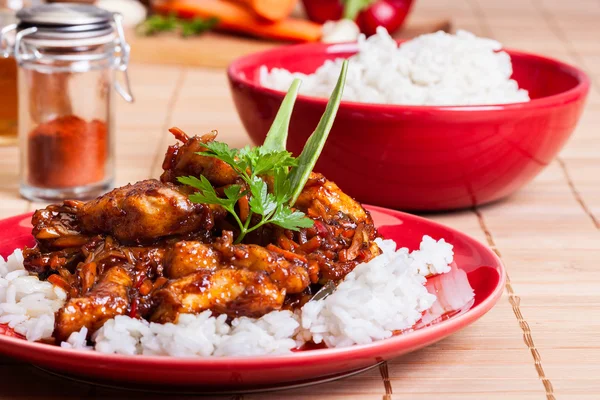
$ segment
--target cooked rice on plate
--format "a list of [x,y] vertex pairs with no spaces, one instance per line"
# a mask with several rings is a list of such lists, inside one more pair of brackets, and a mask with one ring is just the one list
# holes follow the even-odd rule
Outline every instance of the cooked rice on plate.
[[[322,300],[310,301],[296,314],[289,311],[274,311],[257,319],[243,317],[234,319],[228,324],[226,314],[215,317],[208,310],[197,315],[181,314],[177,323],[157,324],[120,315],[107,321],[92,337],[93,347],[86,341],[87,327],[73,334],[60,345],[64,348],[99,351],[103,353],[157,355],[180,357],[201,356],[250,356],[288,353],[308,342],[323,343],[328,347],[343,347],[359,344],[365,344],[391,337],[394,333],[413,327],[436,301],[436,296],[428,292],[425,286],[426,276],[447,273],[453,261],[453,247],[442,239],[437,241],[425,235],[418,250],[410,252],[405,248],[396,249],[395,241],[376,239],[383,253],[366,263],[360,264],[340,283],[332,294]],[[28,273],[24,268],[21,250],[17,249],[7,260],[0,258],[0,324],[6,324],[30,341],[50,340],[54,327],[54,313],[61,308],[67,297],[63,290]],[[461,301],[465,304],[472,299],[472,295]]]

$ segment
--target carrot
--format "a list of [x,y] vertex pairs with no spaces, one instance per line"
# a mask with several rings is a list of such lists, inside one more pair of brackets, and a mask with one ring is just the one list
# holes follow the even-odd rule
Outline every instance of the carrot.
[[319,41],[322,33],[320,25],[307,20],[289,18],[276,22],[269,22],[260,19],[242,5],[220,0],[165,0],[154,2],[153,6],[155,11],[161,14],[170,14],[174,13],[181,18],[217,18],[219,22],[217,27],[221,29],[244,33],[263,38],[301,42]]
[[73,294],[72,291],[73,288],[71,286],[65,279],[58,275],[55,274],[48,276],[47,281],[51,283],[55,286],[59,287],[65,291],[66,293]]
[[298,1],[296,0],[232,0],[235,2],[243,4],[250,8],[258,16],[269,21],[279,21],[289,17]]
[[160,277],[154,282],[153,289],[154,290],[156,290],[160,288],[168,282],[168,279],[164,277]]
[[153,288],[153,284],[151,280],[147,279],[146,279],[140,287],[139,289],[139,293],[144,296],[149,294],[152,290]]
[[272,244],[267,244],[266,249],[271,251],[275,253],[281,254],[286,260],[291,261],[298,260],[303,263],[308,263],[307,259],[303,256],[286,250],[284,250]]
[[239,199],[238,203],[240,215],[240,220],[245,223],[249,215],[250,210],[249,207],[249,203],[248,196],[243,196],[243,197]]
[[300,247],[300,250],[306,253],[312,253],[318,249],[321,245],[321,238],[318,236],[314,236],[314,237]]
[[284,235],[280,235],[278,239],[278,243],[279,247],[285,250],[290,251],[295,250],[298,246],[298,244]]

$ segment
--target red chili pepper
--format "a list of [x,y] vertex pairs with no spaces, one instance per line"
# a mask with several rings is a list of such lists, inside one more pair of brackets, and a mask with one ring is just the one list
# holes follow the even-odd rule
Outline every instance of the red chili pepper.
[[131,318],[137,318],[137,316],[138,300],[136,299],[132,302],[129,314],[130,319]]
[[134,288],[137,289],[139,289],[144,282],[145,278],[146,280],[146,274],[144,273],[142,273],[137,276],[137,280],[134,284]]
[[314,222],[314,226],[317,231],[319,236],[323,237],[327,237],[329,235],[329,231],[324,223],[318,220],[315,220]]

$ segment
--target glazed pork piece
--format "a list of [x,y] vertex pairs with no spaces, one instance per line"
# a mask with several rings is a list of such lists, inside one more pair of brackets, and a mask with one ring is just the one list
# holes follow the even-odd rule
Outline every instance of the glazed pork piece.
[[229,231],[224,231],[222,237],[215,240],[214,244],[207,244],[196,241],[180,241],[170,247],[167,254],[165,275],[171,279],[177,279],[199,271],[212,271],[224,268],[232,268],[258,272],[268,276],[274,282],[288,293],[300,293],[310,284],[306,260],[296,256],[290,262],[281,254],[258,245],[250,244],[233,244],[233,234]]
[[85,326],[92,332],[100,328],[105,321],[116,316],[125,314],[129,308],[130,302],[129,291],[133,284],[133,280],[127,268],[117,266],[107,270],[90,292],[83,296],[69,299],[63,308],[58,311],[56,317],[54,336],[59,341],[66,341],[71,333],[78,331]]
[[366,223],[372,225],[372,221],[369,215],[362,205],[341,191],[341,189],[333,182],[327,180],[322,174],[312,172],[310,178],[297,200],[295,206],[299,209],[312,211],[313,216],[322,218],[325,220],[330,220],[343,215],[347,216],[355,223]]
[[70,274],[85,257],[83,253],[83,246],[93,240],[93,235],[84,233],[79,218],[79,212],[83,203],[78,201],[66,201],[61,205],[51,205],[43,209],[35,211],[32,217],[32,234],[36,241],[36,247],[29,249],[24,249],[24,266],[31,272],[37,274],[43,279],[54,273],[65,273]]
[[199,231],[207,231],[213,228],[214,222],[211,208],[206,205],[193,203],[189,200],[188,195],[179,188],[169,183],[162,183],[156,180],[147,180],[115,189],[111,192],[83,205],[79,213],[79,217],[84,231],[93,233],[108,234],[125,243],[146,243],[155,241],[159,238],[174,235],[182,235]]
[[215,139],[215,132],[199,137],[189,137],[177,129],[171,129],[180,143],[170,147],[165,158],[161,180],[147,180],[124,186],[89,202],[69,201],[37,211],[32,219],[37,246],[25,250],[25,265],[28,270],[64,289],[69,295],[66,305],[56,314],[55,338],[62,340],[86,326],[91,334],[107,320],[120,314],[159,322],[176,322],[180,313],[198,313],[208,310],[231,317],[259,317],[273,310],[300,307],[325,283],[341,281],[358,263],[367,261],[381,253],[374,241],[377,233],[370,215],[363,207],[320,174],[312,173],[294,207],[314,221],[314,226],[294,231],[268,224],[245,236],[241,243],[233,243],[240,231],[231,215],[220,206],[192,203],[189,198],[194,189],[178,184],[178,176],[205,176],[220,195],[229,184],[240,184],[239,178],[230,166],[215,158],[196,154],[204,149],[203,145]]
[[66,267],[72,270],[72,266],[81,260],[82,247],[99,235],[109,235],[124,244],[149,244],[168,236],[206,233],[213,228],[216,219],[224,217],[224,211],[214,206],[192,203],[183,187],[154,180],[145,180],[118,188],[90,202],[66,201],[61,205],[50,205],[45,209],[35,211],[32,220],[33,228],[32,233],[38,245],[34,250],[26,250],[26,267],[31,271],[42,275]]
[[196,154],[205,150],[204,144],[214,141],[217,135],[216,131],[211,132],[200,137],[196,136],[190,138],[184,132],[177,128],[171,128],[170,132],[174,135],[176,139],[182,142],[169,147],[163,162],[163,166],[164,172],[160,178],[162,182],[166,182],[177,183],[177,178],[181,176],[204,176],[215,186],[222,186],[235,183],[237,179],[237,175],[233,169],[223,161],[210,157]]
[[89,241],[89,235],[84,234],[79,217],[80,210],[84,203],[77,201],[66,201],[60,205],[51,205],[44,209],[35,211],[32,217],[32,222],[33,228],[32,233],[39,246],[45,250],[57,250],[81,246]]
[[219,314],[226,314],[231,317],[247,316],[252,317],[259,317],[270,312],[281,308],[285,298],[285,290],[272,282],[266,274],[260,272],[243,269],[224,268],[214,271],[200,271],[170,282],[162,289],[156,293],[157,308],[152,316],[151,321],[162,323],[175,322],[180,313],[199,313],[206,310],[211,310]]

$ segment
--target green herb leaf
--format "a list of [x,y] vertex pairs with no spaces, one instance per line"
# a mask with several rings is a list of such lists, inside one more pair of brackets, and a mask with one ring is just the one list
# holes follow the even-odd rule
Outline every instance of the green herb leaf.
[[286,145],[289,128],[289,124],[301,82],[299,79],[294,79],[280,107],[273,123],[268,133],[262,146],[263,149],[267,151],[282,151],[286,150]]
[[243,188],[239,185],[230,185],[224,189],[224,192],[226,196],[229,200],[235,200],[236,202],[242,197],[246,194],[240,190]]
[[181,33],[183,37],[187,37],[200,34],[213,28],[218,24],[218,19],[214,18],[206,19],[196,18],[191,21],[181,21]]
[[[247,189],[240,185],[230,185],[224,189],[225,198],[220,198],[208,180],[202,175],[200,179],[193,177],[179,177],[179,182],[199,190],[190,196],[190,200],[197,203],[216,204],[223,206],[233,217],[239,226],[240,233],[234,243],[240,243],[246,235],[266,224],[273,224],[289,230],[297,230],[313,226],[314,222],[303,213],[291,208],[297,199],[307,181],[328,136],[341,101],[348,66],[348,62],[344,61],[338,81],[319,124],[307,142],[299,158],[295,159],[285,148],[290,116],[299,85],[298,81],[294,82],[279,111],[263,147],[246,147],[240,150],[230,148],[227,144],[219,142],[211,142],[204,144],[205,150],[196,154],[217,158],[232,167],[246,185]],[[244,196],[249,196],[248,202],[250,214],[243,223],[235,210],[235,205]],[[272,192],[268,190],[267,179],[272,179]],[[262,217],[259,222],[252,218],[255,214]]]
[[271,213],[274,211],[277,206],[274,195],[268,192],[268,188],[265,181],[258,177],[254,177],[250,186],[251,197],[249,201],[249,205],[252,212],[263,216],[263,218],[269,218]]
[[164,32],[169,32],[180,31],[180,34],[184,37],[200,34],[215,27],[219,21],[215,18],[204,19],[200,18],[196,18],[192,20],[177,18],[176,14],[172,14],[167,16],[157,15],[150,16],[136,27],[136,33],[145,36],[149,36]]
[[177,178],[180,183],[190,186],[201,191],[214,189],[208,180],[202,175],[199,179],[193,176],[182,176]]
[[239,150],[238,153],[238,157],[247,161],[253,161],[248,163],[252,165],[260,155],[257,147],[252,147],[248,145],[246,145],[246,146]]
[[156,34],[162,32],[173,31],[177,29],[177,18],[173,15],[166,16],[156,15],[152,15],[143,22],[136,27],[136,32],[141,35],[148,36]]
[[230,149],[228,145],[222,142],[212,141],[204,144],[206,150],[197,154],[205,156],[212,157],[216,158],[226,163],[232,167],[236,172],[245,174],[247,167],[244,163],[239,161],[239,150],[235,149]]
[[210,142],[205,145],[206,151],[197,153],[201,155],[218,158],[228,164],[244,177],[250,180],[246,173],[247,168],[251,170],[251,176],[257,176],[279,168],[285,168],[298,165],[296,159],[288,151],[265,151],[260,147],[251,148],[248,146],[240,150],[234,149],[230,149],[227,144],[219,142]]
[[290,208],[280,204],[277,208],[270,222],[283,228],[295,231],[297,231],[301,228],[306,228],[314,226],[314,221],[306,217],[306,216],[303,212],[295,210],[291,210]]
[[354,21],[360,12],[372,4],[375,0],[344,0],[344,9],[343,18],[352,20]]
[[291,189],[291,182],[288,178],[288,171],[285,169],[276,169],[273,176],[273,191],[275,199],[278,204],[286,204],[290,198],[292,194]]
[[336,85],[329,100],[325,111],[316,129],[308,140],[301,154],[298,159],[298,166],[293,169],[290,174],[291,184],[293,191],[289,204],[293,205],[303,189],[318,159],[323,148],[335,119],[342,97],[348,68],[348,62],[346,59],[342,65],[341,71]]
[[[183,184],[190,186],[198,190],[198,191],[189,196],[190,200],[195,203],[220,205],[226,208],[232,208],[241,196],[232,198],[223,199],[218,197],[214,188],[208,180],[203,175],[199,179],[192,176],[186,177],[178,177],[178,181]],[[237,192],[239,195],[239,185]]]
[[272,151],[274,152],[263,153],[258,157],[250,164],[254,175],[260,175],[272,170],[292,167],[297,165],[297,160],[292,155],[292,154],[286,151]]

